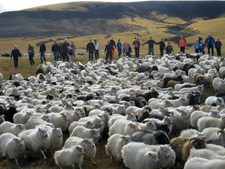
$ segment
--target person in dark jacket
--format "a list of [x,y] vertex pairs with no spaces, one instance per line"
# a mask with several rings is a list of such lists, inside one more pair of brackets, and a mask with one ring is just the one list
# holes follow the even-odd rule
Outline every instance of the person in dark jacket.
[[69,58],[67,56],[68,45],[69,46],[71,45],[68,43],[68,39],[66,38],[62,46],[63,48],[63,60],[64,62],[66,58],[68,62]]
[[28,48],[29,60],[31,65],[34,65],[35,63],[33,59],[34,55],[34,47],[30,44],[28,44]]
[[131,57],[132,50],[128,42],[127,42],[125,47],[124,48],[126,56]]
[[164,40],[162,37],[160,42],[158,42],[160,50],[160,56],[162,57],[165,49],[165,45]]
[[116,44],[114,40],[113,41],[113,36],[110,41],[110,43],[113,47],[112,54],[112,58],[114,58],[115,51],[116,47]]
[[217,55],[220,56],[221,56],[221,48],[222,44],[219,38],[218,37],[215,43],[215,47],[217,51]]
[[205,41],[204,46],[207,46],[208,50],[208,54],[210,54],[210,48],[212,51],[212,57],[214,54],[214,49],[215,41],[211,34],[208,34],[208,36]]
[[199,43],[203,40],[201,36],[202,35],[198,35],[198,41]]
[[104,51],[106,52],[106,61],[107,61],[109,57],[111,62],[112,60],[112,52],[114,49],[111,43],[110,42],[109,40],[108,43],[106,46]]
[[41,64],[43,63],[43,59],[46,63],[45,53],[46,51],[46,47],[44,43],[43,44],[41,40],[40,42],[40,51],[39,49],[40,54]]
[[54,41],[54,45],[53,43],[51,50],[53,52],[54,60],[57,61],[58,61],[58,57],[60,49],[59,44],[56,42],[58,41]]
[[95,48],[94,44],[93,44],[91,39],[90,39],[88,44],[87,45],[86,51],[89,52],[89,61],[93,61],[93,54],[95,50]]
[[14,66],[15,69],[18,68],[18,59],[20,56],[20,59],[22,55],[21,54],[19,50],[18,51],[18,47],[16,44],[15,46],[11,53],[11,59],[13,56]]
[[168,44],[166,48],[166,54],[169,54],[170,55],[173,51],[174,53],[173,48],[170,43],[169,41]]
[[158,44],[153,40],[152,36],[149,38],[151,39],[146,42],[142,44],[145,45],[143,44],[148,44],[148,55],[152,54],[153,56],[154,54],[154,44]]

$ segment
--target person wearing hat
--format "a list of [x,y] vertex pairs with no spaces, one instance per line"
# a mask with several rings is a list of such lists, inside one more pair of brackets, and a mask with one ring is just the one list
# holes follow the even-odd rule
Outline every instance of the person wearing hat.
[[68,46],[67,49],[68,47],[67,54],[67,58],[69,58],[69,63],[73,62],[72,61],[73,56],[75,56],[74,51],[72,48],[73,47]]
[[95,58],[96,60],[99,59],[99,44],[95,38],[94,42],[95,50]]
[[69,57],[68,59],[67,54],[68,46],[70,46],[69,42],[68,44],[68,40],[69,39],[65,38],[64,42],[62,46],[63,46],[63,60],[64,62],[66,58],[68,62]]
[[11,53],[11,59],[13,56],[14,67],[15,69],[18,68],[18,58],[20,57],[21,59],[21,54],[19,50],[18,51],[18,46],[16,45],[15,44],[14,48]]

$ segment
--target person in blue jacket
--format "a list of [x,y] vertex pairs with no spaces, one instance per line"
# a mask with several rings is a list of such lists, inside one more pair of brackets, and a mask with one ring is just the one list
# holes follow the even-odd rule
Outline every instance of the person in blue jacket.
[[204,46],[206,47],[207,45],[208,50],[208,54],[210,54],[210,48],[212,51],[212,57],[214,55],[214,51],[215,41],[211,34],[208,34],[208,36],[205,41]]
[[193,48],[194,46],[195,52],[195,53],[199,53],[199,49],[200,43],[198,39],[197,38],[196,43],[195,41]]
[[118,54],[119,58],[120,57],[122,53],[122,42],[121,44],[120,39],[119,38],[117,44]]

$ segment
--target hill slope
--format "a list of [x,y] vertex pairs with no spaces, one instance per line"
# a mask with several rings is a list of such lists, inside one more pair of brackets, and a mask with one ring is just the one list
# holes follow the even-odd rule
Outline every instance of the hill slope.
[[[218,1],[216,2],[211,1],[189,2],[151,2],[121,3],[104,3],[96,2],[92,3],[88,2],[78,2],[59,4],[33,8],[16,12],[7,12],[0,14],[0,38],[17,37],[40,37],[68,36],[77,37],[86,35],[101,34],[107,34],[124,32],[135,31],[148,30],[149,25],[144,25],[144,20],[154,21],[153,25],[159,23],[167,24],[168,29],[167,32],[176,33],[182,30],[190,24],[191,20],[198,18],[213,19],[223,15],[225,10],[225,2]],[[126,18],[130,18],[132,22],[134,18],[138,18],[142,20],[138,25],[131,22],[127,22]],[[174,28],[178,29],[173,32]],[[177,26],[175,27],[170,27],[171,26]]]

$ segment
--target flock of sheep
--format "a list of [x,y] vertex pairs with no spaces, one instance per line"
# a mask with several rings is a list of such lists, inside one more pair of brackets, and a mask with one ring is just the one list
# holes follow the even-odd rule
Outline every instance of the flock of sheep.
[[[95,166],[96,145],[100,139],[109,137],[105,146],[106,154],[111,157],[112,162],[123,162],[129,169],[159,169],[174,168],[178,161],[186,169],[225,169],[225,163],[225,111],[224,107],[225,91],[225,60],[221,58],[195,54],[190,55],[178,54],[173,56],[165,55],[159,59],[154,56],[148,56],[138,59],[123,57],[116,61],[109,63],[100,58],[95,62],[89,62],[85,65],[78,63],[70,63],[59,61],[52,63],[47,62],[38,67],[37,76],[32,76],[25,80],[21,74],[14,74],[10,76],[10,80],[5,80],[0,73],[1,88],[0,93],[0,155],[15,159],[16,165],[20,165],[17,159],[26,158],[27,154],[32,155],[40,154],[45,159],[53,155],[56,165],[61,168],[68,167],[74,168],[77,166],[81,169],[84,159],[90,160]],[[217,92],[215,96],[210,96],[206,99],[204,104],[200,104],[200,99],[205,84],[212,86]],[[63,143],[63,136],[66,131],[71,135]]]

